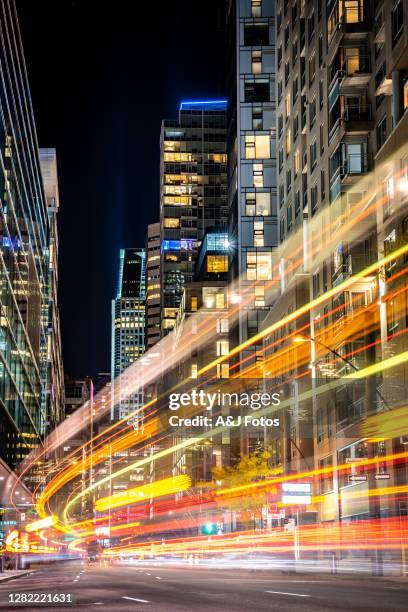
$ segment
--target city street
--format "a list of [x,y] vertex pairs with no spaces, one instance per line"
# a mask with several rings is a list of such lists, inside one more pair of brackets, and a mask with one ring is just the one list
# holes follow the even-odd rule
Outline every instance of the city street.
[[[228,570],[150,565],[125,567],[115,566],[106,568],[90,567],[76,563],[66,563],[40,569],[32,574],[7,583],[0,586],[0,609],[11,609],[9,593],[71,593],[73,602],[56,607],[52,604],[47,605],[48,610],[80,606],[83,610],[94,609],[95,605],[116,610],[141,610],[160,611],[164,610],[187,611],[192,610],[203,611],[297,610],[307,612],[336,610],[343,611],[400,611],[407,610],[408,582],[403,579],[386,579],[356,576],[326,576],[303,573],[285,574],[281,572],[252,572],[248,570]],[[32,610],[41,605],[31,603],[17,606]]]

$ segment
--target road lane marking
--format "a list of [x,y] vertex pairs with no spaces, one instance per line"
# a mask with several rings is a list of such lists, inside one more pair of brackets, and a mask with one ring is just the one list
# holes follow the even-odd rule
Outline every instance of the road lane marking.
[[161,580],[161,577],[160,576],[156,576],[156,579]]
[[287,592],[271,591],[265,591],[270,594],[275,594],[291,596],[304,597],[311,597],[311,595],[305,594],[291,593]]
[[146,575],[150,576],[152,574],[150,573],[146,573]]
[[151,601],[147,600],[136,598],[131,597],[127,596],[122,596],[123,599],[135,601],[141,603],[151,603],[149,602]]

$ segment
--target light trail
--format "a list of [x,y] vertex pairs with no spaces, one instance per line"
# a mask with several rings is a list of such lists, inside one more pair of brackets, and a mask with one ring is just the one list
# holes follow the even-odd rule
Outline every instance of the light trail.
[[191,478],[186,475],[181,475],[160,480],[150,483],[108,496],[100,498],[95,502],[95,509],[100,512],[110,509],[137,503],[145,499],[168,495],[172,493],[177,493],[188,489],[191,485]]

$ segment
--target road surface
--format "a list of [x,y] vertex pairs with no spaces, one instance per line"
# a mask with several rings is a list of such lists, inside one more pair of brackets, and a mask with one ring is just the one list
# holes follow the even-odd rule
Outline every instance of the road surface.
[[[0,585],[0,608],[9,610],[17,608],[29,610],[45,607],[49,610],[73,609],[84,610],[94,610],[98,607],[105,610],[159,612],[217,612],[282,611],[293,612],[338,611],[357,612],[406,611],[408,607],[408,579],[385,579],[376,577],[336,576],[301,573],[288,575],[278,571],[257,571],[231,569],[223,570],[193,566],[180,567],[159,565],[96,567],[89,567],[76,562],[67,562],[38,569],[29,575]],[[74,603],[41,605],[30,603],[12,606],[9,602],[11,593],[15,599],[17,593],[70,593]]]

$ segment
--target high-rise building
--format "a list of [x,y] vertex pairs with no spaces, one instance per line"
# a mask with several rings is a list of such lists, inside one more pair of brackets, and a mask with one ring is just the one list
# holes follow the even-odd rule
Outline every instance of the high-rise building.
[[146,267],[146,318],[145,339],[146,351],[160,340],[161,335],[160,314],[161,293],[160,256],[160,223],[148,224],[146,240],[146,254],[147,258]]
[[[286,335],[277,330],[269,340],[272,352],[290,352],[292,366],[282,372],[281,384],[285,382],[292,415],[312,414],[312,432],[305,439],[299,417],[284,425],[288,449],[280,457],[287,470],[305,469],[304,459],[316,468],[328,468],[368,457],[379,457],[374,472],[384,472],[381,456],[401,450],[405,441],[398,437],[388,441],[355,436],[360,423],[378,412],[388,411],[406,401],[406,364],[351,383],[341,378],[406,350],[406,339],[400,332],[406,324],[405,294],[407,269],[402,258],[393,259],[386,266],[351,279],[407,241],[407,214],[406,184],[408,157],[406,141],[408,97],[408,12],[404,0],[387,0],[376,2],[333,0],[325,3],[318,0],[289,2],[277,0],[277,118],[279,173],[278,178],[281,294],[265,326],[313,301],[313,308],[285,329]],[[367,494],[356,505],[352,505],[354,467],[322,478],[317,493],[325,496],[319,511],[321,520],[348,520],[401,512],[388,501],[375,498],[376,479],[367,476]],[[407,483],[406,466],[394,471],[389,465],[386,474],[392,485]],[[308,384],[311,405],[298,404]],[[336,384],[333,390],[328,383],[334,379]]]
[[[229,349],[228,274],[228,263],[229,247],[228,234],[224,231],[209,230],[204,236],[197,256],[194,279],[185,285],[176,321],[173,346],[174,354],[174,367],[167,371],[163,377],[163,386],[164,396],[170,388],[186,391],[198,386],[217,392],[227,385],[230,392],[229,369],[228,362],[219,363],[208,369],[205,374],[200,375],[201,370],[222,356],[228,355]],[[230,432],[217,433],[191,448],[177,448],[180,442],[205,431],[210,432],[213,425],[205,425],[202,429],[185,427],[166,427],[167,444],[177,446],[172,456],[172,462],[167,465],[168,473],[176,475],[187,474],[191,476],[193,483],[212,479],[212,468],[229,464],[231,448],[235,445],[231,440]],[[177,413],[184,417],[190,417],[200,413],[200,409],[189,406]],[[213,406],[212,416],[222,412],[225,417],[228,413],[228,407]],[[162,421],[166,424],[166,412]],[[191,337],[194,341],[189,345]]]
[[92,402],[94,395],[94,390],[92,381],[90,378],[76,379],[65,377],[65,384],[64,413],[65,419],[69,417],[79,408],[89,401]]
[[202,237],[207,228],[226,226],[228,215],[227,203],[226,162],[226,100],[206,100],[204,101],[185,101],[180,104],[178,120],[163,120],[161,135],[161,191],[160,220],[161,242],[161,331],[163,336],[174,327],[178,307],[182,296],[184,285],[193,279],[195,261]]
[[[44,191],[35,124],[15,3],[11,0],[2,0],[0,15],[1,42],[0,65],[3,77],[0,87],[0,152],[2,160],[0,174],[0,272],[2,280],[0,291],[1,316],[0,325],[0,436],[3,442],[0,446],[0,456],[13,467],[38,445],[48,429],[47,423],[53,424],[59,420],[61,388],[53,388],[53,398],[49,400],[50,369],[61,374],[58,322],[58,316],[54,309],[54,321],[50,324],[50,312],[56,305],[50,306],[50,299],[55,300],[55,258],[50,272],[50,243],[56,245],[55,223],[50,229],[51,202],[48,195],[48,180]],[[51,276],[53,277],[51,293],[49,292]],[[50,333],[50,325],[55,327]]]
[[[270,305],[273,301],[279,276],[279,268],[275,251],[278,244],[277,209],[276,135],[275,24],[275,0],[230,0],[227,5],[228,41],[228,185],[230,265],[230,278],[234,280],[234,292],[229,298],[238,305],[239,313],[237,322],[230,332],[232,345],[241,344],[257,333]],[[254,361],[259,344],[252,344],[236,356],[236,362],[247,368]],[[243,442],[244,451],[251,448],[250,439]]]
[[46,402],[47,430],[51,430],[63,420],[64,393],[64,377],[62,360],[60,322],[58,303],[58,265],[59,249],[57,216],[59,208],[59,195],[56,153],[55,149],[40,149],[40,164],[44,187],[49,221],[48,287],[48,330],[46,379],[44,383],[46,388]]
[[[117,296],[112,302],[112,346],[111,359],[112,397],[117,397],[121,387],[126,381],[126,370],[145,352],[145,315],[146,281],[146,251],[142,249],[129,248],[120,250],[119,280]],[[134,395],[112,402],[111,415],[112,420],[121,419],[142,405],[143,393],[140,389]]]
[[250,287],[251,300],[240,317],[237,341],[241,343],[258,331],[260,322],[265,314],[264,308],[269,302],[268,291],[278,274],[273,264],[273,252],[278,243],[276,195],[275,62],[275,2],[271,0],[256,2],[249,0],[231,0],[228,4],[229,44],[228,48],[230,72],[229,77],[228,130],[228,168],[230,231],[230,241],[232,253],[232,272],[238,283],[238,294]]

